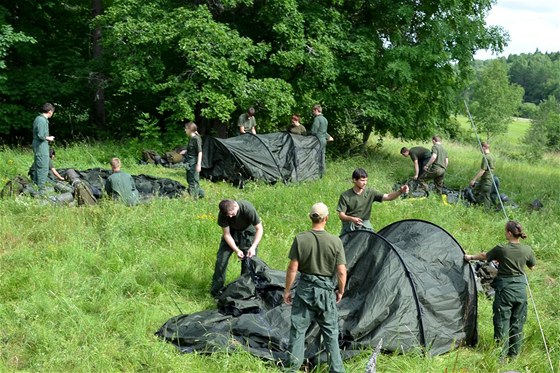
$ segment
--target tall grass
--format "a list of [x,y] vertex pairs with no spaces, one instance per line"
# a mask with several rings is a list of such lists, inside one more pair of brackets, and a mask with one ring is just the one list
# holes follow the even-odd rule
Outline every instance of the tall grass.
[[[180,355],[171,345],[159,341],[153,334],[170,316],[216,307],[208,292],[221,233],[216,221],[218,202],[224,198],[247,199],[255,205],[262,218],[265,231],[259,254],[273,269],[285,269],[290,244],[295,234],[308,228],[307,211],[314,202],[323,201],[334,212],[340,193],[351,186],[350,173],[356,167],[364,167],[370,174],[369,185],[386,193],[394,183],[412,175],[412,163],[397,153],[404,144],[387,138],[381,150],[329,162],[326,176],[321,180],[293,185],[250,183],[243,191],[224,183],[201,182],[208,198],[196,201],[187,198],[155,201],[131,209],[106,200],[96,206],[83,208],[46,205],[37,200],[22,198],[0,201],[0,371],[174,371],[197,372],[276,372],[275,366],[241,351],[226,351],[209,356],[197,354]],[[555,162],[529,163],[502,159],[499,149],[493,148],[499,159],[497,170],[504,191],[521,206],[507,213],[524,224],[539,261],[537,268],[529,277],[555,364],[558,369],[560,341],[559,318],[560,235],[558,183],[560,172]],[[532,308],[529,312],[523,351],[518,359],[503,364],[498,361],[499,352],[492,340],[491,301],[481,296],[479,304],[480,344],[475,348],[461,348],[443,356],[427,357],[415,353],[381,355],[378,360],[378,370],[386,372],[497,372],[512,369],[535,372],[547,372],[547,364],[539,331]],[[503,241],[503,215],[460,205],[444,205],[436,196],[421,200],[400,200],[374,205],[372,223],[377,229],[400,219],[415,218],[429,220],[449,231],[469,253],[486,250]],[[58,149],[57,167],[102,168],[111,156],[122,156],[125,170],[134,174],[144,173],[184,181],[184,171],[136,164],[135,156],[116,144],[83,144]],[[446,179],[448,186],[465,187],[480,166],[480,154],[473,146],[445,143],[450,155],[450,166]],[[32,158],[29,150],[4,148],[0,152],[0,178],[4,180],[26,172]],[[345,363],[348,372],[364,371],[369,354],[365,353]],[[529,212],[526,206],[537,197],[546,205],[540,212]],[[228,280],[236,279],[240,265],[232,259],[228,271]],[[341,226],[334,213],[328,225],[330,232],[338,233]]]

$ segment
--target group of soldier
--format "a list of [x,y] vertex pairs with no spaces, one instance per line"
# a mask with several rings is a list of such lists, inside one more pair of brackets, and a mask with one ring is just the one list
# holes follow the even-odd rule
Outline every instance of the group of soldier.
[[[296,235],[290,248],[284,295],[284,302],[292,305],[288,368],[292,371],[298,371],[303,362],[305,333],[313,320],[319,324],[327,349],[330,372],[344,372],[338,341],[338,322],[337,303],[343,298],[346,282],[346,260],[342,242],[338,236],[328,233],[325,229],[329,216],[328,206],[321,202],[313,205],[309,213],[311,229]],[[511,221],[506,224],[505,234],[508,241],[507,245],[499,245],[488,252],[475,255],[465,255],[465,260],[494,260],[499,262],[498,278],[495,282],[494,321],[495,339],[504,343],[504,354],[515,356],[520,352],[521,334],[527,311],[524,265],[533,268],[536,263],[535,256],[529,246],[521,244],[519,239],[527,237],[519,223]],[[256,255],[264,232],[262,221],[253,205],[249,201],[224,199],[220,202],[217,222],[222,231],[211,288],[211,294],[218,297],[224,287],[228,262],[233,253],[241,261],[242,274],[248,271],[248,259]],[[373,230],[370,218],[373,203],[393,200],[410,191],[406,184],[394,192],[382,193],[367,187],[368,175],[364,169],[358,168],[352,173],[352,187],[340,195],[337,207],[338,216],[342,223],[341,235],[356,230]],[[438,193],[442,192],[444,175],[448,165],[448,156],[439,136],[434,136],[432,140],[433,146],[431,151],[422,147],[402,148],[401,155],[410,157],[414,163],[414,177],[427,192],[426,180],[433,179]],[[44,187],[49,169],[49,143],[55,139],[48,134],[48,119],[54,114],[54,106],[45,103],[42,112],[33,123],[34,180],[40,189]],[[198,198],[205,196],[199,184],[199,175],[202,158],[202,145],[195,123],[190,122],[185,125],[186,134],[191,138],[185,153],[188,165],[187,175],[190,194]],[[112,158],[111,165],[113,172],[106,182],[106,192],[131,205],[138,203],[133,178],[120,170],[121,164],[119,158]],[[479,180],[477,191],[482,203],[488,203],[494,159],[490,154],[488,144],[483,144],[483,158],[480,170],[471,181],[472,185]],[[330,137],[327,132],[328,124],[319,105],[315,105],[312,110],[315,117],[310,133],[318,137],[323,152]],[[256,133],[255,110],[251,108],[239,118],[239,134]],[[291,127],[299,134],[305,134],[304,128],[299,122],[299,117],[293,116]],[[292,290],[298,271],[300,275],[296,291]]]

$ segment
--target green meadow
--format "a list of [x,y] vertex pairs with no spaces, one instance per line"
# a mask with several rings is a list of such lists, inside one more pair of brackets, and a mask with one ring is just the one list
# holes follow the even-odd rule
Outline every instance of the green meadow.
[[[355,167],[364,167],[369,173],[369,186],[384,192],[390,191],[394,183],[412,175],[412,163],[398,154],[400,147],[418,145],[386,137],[381,147],[343,158],[329,160],[326,176],[320,180],[293,185],[250,183],[242,190],[227,184],[201,181],[208,198],[196,201],[187,197],[171,200],[161,198],[132,209],[106,200],[93,207],[67,207],[50,205],[32,198],[0,200],[0,371],[58,372],[170,371],[193,372],[279,372],[274,365],[240,350],[224,351],[215,355],[181,354],[172,346],[157,339],[153,333],[173,315],[215,308],[209,287],[221,231],[216,222],[218,201],[225,198],[246,199],[253,203],[261,215],[265,231],[259,254],[273,269],[285,269],[289,247],[295,234],[310,227],[306,212],[314,202],[323,201],[334,212],[340,193],[351,186],[350,175]],[[516,120],[509,132],[496,140],[493,150],[499,160],[496,171],[501,180],[502,191],[518,204],[520,208],[507,210],[508,217],[521,221],[529,235],[527,241],[536,251],[538,266],[528,276],[555,368],[560,370],[560,283],[560,157],[551,154],[538,162],[513,160],[505,144],[517,147],[528,124]],[[515,361],[499,362],[499,350],[493,343],[491,301],[479,294],[479,344],[474,348],[460,348],[442,356],[426,357],[419,353],[380,355],[378,359],[378,372],[503,372],[509,370],[528,372],[550,371],[534,309],[530,303],[522,353]],[[426,199],[406,199],[374,205],[372,222],[377,229],[400,219],[414,218],[429,220],[450,232],[469,254],[486,250],[503,241],[504,214],[456,204],[447,205],[434,195]],[[107,166],[109,157],[121,156],[126,172],[166,177],[185,182],[184,171],[136,164],[138,155],[121,144],[97,144],[80,143],[57,149],[57,167],[82,169]],[[480,166],[480,153],[473,145],[444,142],[451,158],[445,184],[454,188],[464,188]],[[28,148],[0,148],[0,182],[26,172],[33,158]],[[364,372],[371,350],[344,363],[348,372]],[[231,259],[227,279],[236,279],[240,265]],[[341,226],[334,213],[328,225],[330,232],[338,233]],[[544,205],[543,210],[530,212],[528,206],[537,197]],[[328,371],[323,365],[318,371]]]

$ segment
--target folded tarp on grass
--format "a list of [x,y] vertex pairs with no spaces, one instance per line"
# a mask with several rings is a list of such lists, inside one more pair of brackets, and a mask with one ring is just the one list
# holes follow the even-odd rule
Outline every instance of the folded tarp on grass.
[[247,134],[225,139],[210,137],[206,138],[203,148],[203,156],[201,176],[214,181],[227,181],[236,184],[240,184],[247,180],[262,180],[269,183],[284,182],[298,182],[317,179],[321,177],[323,159],[318,139],[314,136],[303,136],[282,132],[258,135]]
[[[374,348],[382,337],[384,351],[406,352],[420,349],[431,355],[445,353],[458,346],[471,346],[477,343],[477,299],[475,278],[471,268],[463,259],[464,252],[456,240],[443,229],[431,223],[418,220],[405,220],[389,225],[377,234],[365,231],[355,231],[342,236],[348,264],[348,277],[345,294],[338,306],[339,310],[340,344],[346,359],[366,349]],[[290,324],[291,306],[283,304],[282,296],[286,272],[269,269],[259,258],[250,260],[251,271],[228,285],[218,299],[218,309],[172,317],[155,334],[176,345],[179,351],[209,353],[239,347],[256,356],[275,361],[286,361]],[[313,323],[306,336],[306,356],[312,363],[318,359],[325,361],[324,351],[319,344],[319,327]]]

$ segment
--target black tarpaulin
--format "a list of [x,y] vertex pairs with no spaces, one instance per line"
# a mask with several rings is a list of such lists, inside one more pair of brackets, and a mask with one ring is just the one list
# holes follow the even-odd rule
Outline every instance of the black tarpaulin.
[[206,138],[203,148],[203,158],[201,176],[208,179],[216,181],[224,180],[237,183],[247,180],[262,180],[270,183],[281,182],[297,182],[319,178],[323,160],[321,156],[320,144],[315,136],[303,136],[282,132],[258,135],[246,134],[226,139],[210,137]]
[[[339,310],[340,344],[345,358],[375,347],[382,337],[384,350],[404,352],[420,349],[431,355],[442,354],[460,345],[471,346],[477,342],[477,300],[475,279],[470,266],[463,259],[464,252],[455,239],[443,229],[428,222],[417,220],[405,220],[390,225],[379,232],[355,231],[341,237],[344,245],[348,264],[348,277],[345,294],[338,306]],[[250,260],[251,273],[241,276],[227,287],[218,299],[218,309],[174,317],[165,323],[156,334],[175,345],[183,352],[196,351],[206,353],[239,347],[259,357],[276,361],[285,361],[287,354],[291,307],[281,302],[286,272],[269,269],[259,258]],[[324,361],[325,357],[319,343],[319,327],[312,324],[306,336],[306,357],[313,361],[319,358]]]

